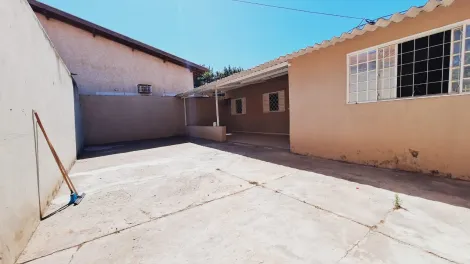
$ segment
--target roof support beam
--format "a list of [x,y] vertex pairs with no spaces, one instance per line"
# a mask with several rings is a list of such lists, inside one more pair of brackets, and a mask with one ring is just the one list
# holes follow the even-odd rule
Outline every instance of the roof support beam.
[[218,92],[216,88],[215,92],[215,96],[216,110],[216,122],[217,126],[220,126],[219,119],[219,114],[218,99]]

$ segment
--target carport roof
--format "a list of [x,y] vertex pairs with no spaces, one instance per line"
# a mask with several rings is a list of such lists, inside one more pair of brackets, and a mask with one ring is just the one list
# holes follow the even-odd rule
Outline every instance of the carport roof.
[[341,42],[351,39],[369,32],[375,31],[379,28],[386,28],[392,23],[397,23],[401,22],[406,18],[412,18],[416,17],[423,12],[433,12],[438,6],[446,7],[451,5],[456,0],[429,0],[425,5],[417,7],[412,7],[405,11],[396,13],[380,18],[373,22],[366,22],[351,30],[343,33],[338,37],[334,37],[331,39],[320,42],[300,50],[277,58],[239,73],[227,77],[204,85],[197,88],[178,95],[179,96],[185,97],[192,94],[198,94],[212,92],[217,89],[224,90],[224,87],[230,87],[230,89],[235,89],[248,84],[238,83],[235,80],[243,79],[249,76],[261,75],[270,70],[285,66],[287,71],[288,61],[292,59],[312,52],[320,49],[329,47]]

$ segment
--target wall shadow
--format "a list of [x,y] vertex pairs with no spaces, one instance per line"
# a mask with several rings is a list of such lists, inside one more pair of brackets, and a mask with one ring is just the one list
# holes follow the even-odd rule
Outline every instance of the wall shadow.
[[123,142],[107,144],[91,146],[87,146],[83,148],[80,154],[77,158],[78,160],[104,156],[130,152],[149,149],[168,146],[180,144],[189,142],[189,138],[181,136],[176,137],[171,137],[158,139]]
[[287,150],[250,145],[242,145],[234,143],[216,143],[208,141],[196,139],[191,139],[191,142],[203,146],[245,156],[251,158],[306,171],[312,172],[378,188],[384,189],[395,192],[462,207],[470,208],[470,182],[461,180],[444,178],[426,174],[409,172],[402,171],[355,164],[295,154],[291,153]]

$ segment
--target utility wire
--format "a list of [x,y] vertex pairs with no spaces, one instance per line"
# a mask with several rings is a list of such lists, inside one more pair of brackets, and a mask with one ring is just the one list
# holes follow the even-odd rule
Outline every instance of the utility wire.
[[300,9],[272,5],[259,3],[241,0],[233,0],[231,1],[237,2],[267,7],[282,9],[288,10],[301,12],[313,14],[338,17],[352,19],[362,20],[371,21],[365,18],[350,16],[336,14],[319,12],[312,11]]

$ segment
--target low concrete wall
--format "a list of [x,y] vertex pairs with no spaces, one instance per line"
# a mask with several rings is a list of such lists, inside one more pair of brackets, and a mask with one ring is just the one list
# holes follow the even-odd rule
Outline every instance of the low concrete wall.
[[32,110],[37,110],[47,133],[64,165],[68,169],[73,165],[76,155],[73,86],[71,76],[65,65],[57,54],[26,0],[16,0],[14,1],[0,1],[0,31],[4,36],[0,42],[0,157],[0,264],[13,264],[28,242],[40,219],[40,211],[45,208],[62,181],[60,172],[42,134],[33,120]]
[[226,140],[226,127],[224,126],[215,127],[213,126],[187,126],[186,129],[187,133],[189,137],[201,138],[220,142],[225,142]]
[[184,121],[183,99],[172,97],[140,96],[103,96],[81,95],[80,100],[82,108],[82,117],[85,141],[85,145],[95,145],[119,142],[161,138],[181,135],[185,134]]

